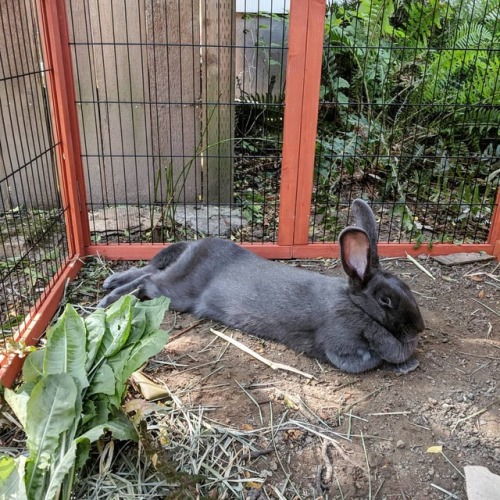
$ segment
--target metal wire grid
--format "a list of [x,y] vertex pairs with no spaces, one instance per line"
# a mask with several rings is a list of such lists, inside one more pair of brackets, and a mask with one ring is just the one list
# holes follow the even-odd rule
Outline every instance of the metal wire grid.
[[287,22],[276,13],[235,15],[233,2],[164,0],[160,2],[137,0],[114,0],[105,4],[73,0],[69,4],[70,37],[75,69],[76,89],[92,236],[95,243],[163,242],[205,235],[230,236],[241,241],[275,241],[282,137],[283,97],[287,31]]
[[58,190],[58,178],[55,166],[55,150],[57,143],[54,139],[46,92],[45,79],[51,68],[44,68],[38,35],[38,19],[32,3],[6,0],[0,3],[0,242],[0,348],[5,346],[5,342],[17,329],[27,314],[40,297],[68,256],[64,224],[64,209],[61,205]]
[[[461,1],[453,5],[447,2],[419,8],[409,3],[387,13],[376,11],[385,4],[374,0],[370,2],[331,4],[326,18],[321,92],[312,221],[312,241],[334,241],[347,222],[350,200],[362,195],[373,201],[381,224],[380,241],[425,243],[439,242],[472,243],[484,242],[487,237],[500,178],[498,164],[500,156],[499,124],[500,84],[498,33],[500,26],[498,1]],[[431,19],[440,20],[417,40],[411,40],[409,30],[410,21],[421,27]],[[477,78],[466,78],[472,72],[477,72]],[[392,27],[401,33],[391,32]],[[491,88],[486,88],[486,78]]]

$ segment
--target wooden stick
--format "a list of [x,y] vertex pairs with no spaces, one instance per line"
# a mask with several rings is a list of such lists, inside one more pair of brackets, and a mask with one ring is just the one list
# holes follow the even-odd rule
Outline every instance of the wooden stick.
[[310,379],[316,379],[313,375],[303,372],[290,366],[279,363],[273,362],[262,356],[257,353],[238,341],[212,328],[209,330],[214,334],[220,337],[238,348],[243,351],[265,364],[274,370],[278,370],[279,369],[292,372],[307,378]]

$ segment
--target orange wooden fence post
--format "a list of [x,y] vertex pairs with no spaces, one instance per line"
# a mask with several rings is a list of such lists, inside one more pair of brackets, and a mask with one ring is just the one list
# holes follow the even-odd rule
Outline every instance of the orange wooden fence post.
[[303,245],[308,243],[310,211],[314,170],[314,160],[317,128],[324,28],[326,0],[292,0],[290,14],[285,103],[282,173],[280,199],[279,237],[278,241],[280,245],[290,244]]
[[496,201],[494,205],[489,236],[488,237],[487,243],[493,245],[493,255],[496,256],[497,260],[500,261],[500,185],[497,191]]
[[[67,281],[75,277],[82,265],[80,257],[84,255],[90,242],[90,234],[87,213],[79,130],[75,98],[74,83],[68,33],[65,0],[37,0],[37,7],[40,24],[47,84],[56,144],[56,157],[59,180],[59,188],[65,219],[69,253],[69,257],[47,286],[41,297],[33,306],[21,325],[13,340],[18,342],[22,340],[28,345],[33,345],[42,335],[59,306]],[[16,355],[0,355],[0,383],[8,387],[13,384],[22,366],[24,359]]]
[[82,161],[78,117],[77,113],[72,62],[69,40],[68,23],[65,0],[39,0],[37,4],[42,33],[42,43],[47,74],[46,78],[56,139],[58,140],[57,155],[61,199],[65,213],[66,226],[70,254],[81,256],[85,255],[85,249],[90,243],[90,233],[86,202],[86,195]]

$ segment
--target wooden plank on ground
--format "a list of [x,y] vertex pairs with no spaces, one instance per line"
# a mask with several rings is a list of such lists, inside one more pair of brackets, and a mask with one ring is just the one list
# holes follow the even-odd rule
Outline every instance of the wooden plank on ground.
[[470,253],[459,253],[447,255],[433,256],[432,258],[441,264],[448,266],[462,265],[467,264],[479,262],[483,262],[496,259],[491,255],[485,253],[477,252],[472,252]]

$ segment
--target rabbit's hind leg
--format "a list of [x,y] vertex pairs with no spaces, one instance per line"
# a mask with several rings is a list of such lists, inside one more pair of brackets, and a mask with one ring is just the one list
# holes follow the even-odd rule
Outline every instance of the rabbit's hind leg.
[[396,364],[385,362],[384,367],[398,374],[406,374],[410,372],[415,370],[419,365],[419,361],[415,358],[410,358],[404,362]]
[[149,275],[155,270],[149,265],[141,268],[132,267],[127,270],[122,272],[118,272],[111,275],[106,278],[102,286],[104,290],[112,290],[118,288],[127,284],[145,275]]
[[[131,293],[140,298],[146,296],[146,290],[154,294],[155,285],[148,287],[147,284],[150,280],[151,273],[139,276],[135,280],[129,281],[125,284],[116,288],[102,299],[98,304],[97,307],[104,308],[108,306],[117,300],[122,296]],[[147,295],[150,299],[160,295],[158,294],[151,296]]]
[[359,373],[373,369],[380,365],[382,363],[382,359],[372,351],[365,349],[357,349],[356,354],[343,355],[330,351],[326,351],[326,356],[330,363],[342,371],[349,373]]

